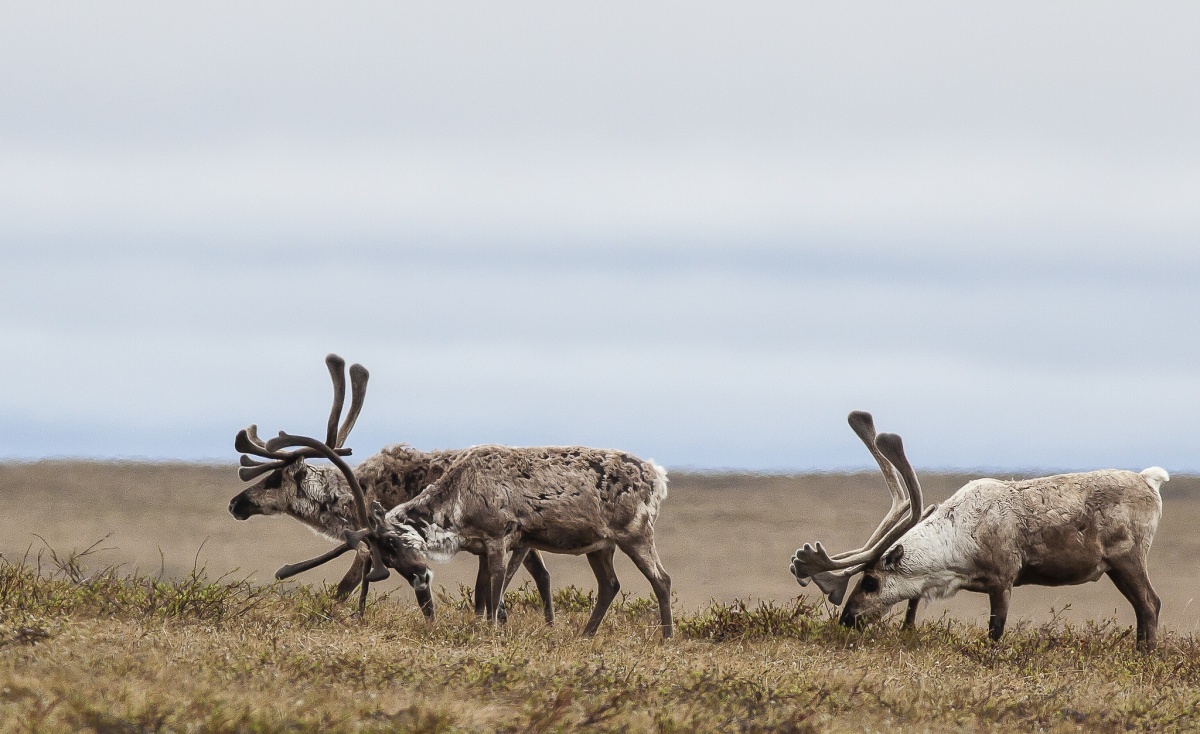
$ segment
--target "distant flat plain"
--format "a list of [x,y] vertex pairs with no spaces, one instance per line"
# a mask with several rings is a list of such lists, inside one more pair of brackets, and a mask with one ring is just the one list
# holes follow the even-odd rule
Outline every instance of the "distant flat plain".
[[[103,538],[99,551],[85,562],[91,569],[117,564],[128,570],[181,576],[198,564],[210,578],[226,574],[267,583],[278,566],[323,552],[331,544],[287,517],[257,517],[239,523],[225,509],[230,498],[245,486],[236,477],[235,467],[203,464],[47,461],[0,463],[0,493],[5,499],[0,521],[0,554],[10,561],[47,559],[49,547],[60,553],[82,549]],[[865,539],[889,506],[888,494],[879,473],[783,475],[672,473],[669,495],[657,524],[658,545],[665,566],[672,577],[677,609],[697,610],[712,600],[787,600],[816,590],[798,586],[787,570],[790,555],[802,542],[820,540],[835,551],[855,547]],[[1200,571],[1200,476],[1175,476],[1164,488],[1164,513],[1151,555],[1151,578],[1163,601],[1162,624],[1180,633],[1200,633],[1200,602],[1194,602]],[[1015,591],[1009,620],[1048,621],[1054,613],[1070,620],[1117,618],[1124,625],[1134,624],[1130,607],[1106,578],[1096,583],[1059,588],[1023,587]],[[936,620],[944,614],[985,624],[987,612],[986,596],[964,592],[949,600],[931,602],[921,610],[921,620]],[[554,584],[594,589],[594,579],[583,557],[546,556]],[[473,583],[477,559],[465,553],[435,568],[435,583],[451,588]],[[927,501],[941,501],[975,475],[926,473],[921,475]],[[619,552],[617,571],[625,592],[651,597],[650,585]],[[306,583],[336,582],[349,563],[342,560],[301,577]],[[413,604],[412,591],[394,578],[375,587],[390,592],[395,603]],[[522,570],[515,584],[528,578]]]

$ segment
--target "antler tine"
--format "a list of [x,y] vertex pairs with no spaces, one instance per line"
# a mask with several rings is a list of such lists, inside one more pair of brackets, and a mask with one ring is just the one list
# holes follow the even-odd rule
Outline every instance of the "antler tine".
[[840,555],[835,558],[830,556],[818,542],[815,547],[807,544],[796,551],[792,563],[792,572],[798,577],[816,577],[824,572],[837,571],[844,571],[848,576],[860,569],[849,570],[853,567],[858,567],[871,562],[883,551],[892,545],[911,527],[910,523],[900,522],[890,526],[876,542],[855,552]]
[[923,512],[923,493],[915,472],[905,454],[901,437],[892,433],[883,433],[876,438],[876,444],[885,457],[897,468],[901,477],[905,483],[910,500],[911,511],[908,525],[909,529],[919,521]]
[[262,475],[271,472],[290,463],[281,461],[263,464],[256,466],[244,466],[238,469],[238,477],[243,481],[250,481]]
[[891,460],[893,438],[885,438],[882,444],[878,439],[895,434],[876,435],[872,416],[864,411],[853,411],[848,417],[849,424],[877,461],[888,485],[892,498],[892,505],[865,545],[857,549],[832,556],[818,543],[814,546],[807,544],[796,551],[792,563],[792,572],[802,583],[811,577],[833,601],[833,595],[841,597],[850,578],[900,537],[914,524],[920,513],[920,489],[914,499],[910,494],[912,483],[906,480]]
[[814,576],[813,580],[833,605],[840,605],[844,598],[851,577],[862,570],[863,566],[854,566],[842,571],[821,573]]
[[257,434],[257,424],[250,424],[247,428],[247,438],[255,445],[261,447],[265,447],[265,443]]
[[351,384],[352,399],[349,412],[337,433],[336,443],[332,445],[336,448],[343,445],[354,426],[363,406],[369,374],[368,370],[360,364],[356,363],[351,366],[349,371]]
[[240,430],[235,437],[234,449],[241,453],[254,455],[279,461],[285,461],[294,458],[291,454],[278,451],[262,442],[258,436],[256,425],[252,424],[245,429]]
[[876,434],[872,415],[865,411],[852,411],[848,417],[848,423],[875,459],[882,472],[892,498],[892,504],[885,516],[863,547],[855,551],[839,554],[835,558],[849,556],[875,544],[888,528],[902,517],[905,511],[910,509],[911,503],[907,492],[901,482],[896,469],[876,445]]
[[239,463],[241,467],[269,467],[272,469],[279,468],[286,465],[291,462],[281,460],[267,462],[259,461],[244,454],[240,458]]
[[340,446],[338,439],[338,422],[340,418],[344,403],[346,382],[345,381],[345,360],[336,354],[330,352],[325,359],[334,387],[334,397],[327,425],[326,443],[331,449]]
[[[301,448],[293,451],[286,452],[286,456],[289,461],[301,458],[325,458],[327,454],[315,449],[305,448]],[[287,440],[278,436],[267,441],[265,445],[267,450],[279,453],[278,449],[292,445]],[[352,455],[352,449],[344,447],[340,447],[332,450],[339,456],[343,457]],[[281,436],[288,435],[281,432]]]
[[343,541],[342,545],[314,558],[295,564],[287,564],[276,571],[275,576],[276,580],[283,580],[331,561],[352,550],[356,549],[359,543],[370,533],[366,529],[357,531],[347,531],[343,536]]

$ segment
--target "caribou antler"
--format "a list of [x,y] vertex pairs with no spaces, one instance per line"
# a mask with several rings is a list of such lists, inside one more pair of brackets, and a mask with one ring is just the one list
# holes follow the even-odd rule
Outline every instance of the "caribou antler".
[[350,367],[350,374],[352,397],[350,410],[340,428],[338,423],[344,403],[345,391],[345,361],[337,354],[331,353],[325,358],[334,387],[334,399],[327,425],[326,445],[334,449],[341,448],[353,427],[363,406],[369,373],[361,364],[355,364]]
[[848,417],[848,423],[866,446],[879,465],[892,498],[892,504],[884,518],[873,532],[864,546],[854,551],[839,554],[834,558],[844,558],[861,552],[878,541],[890,526],[902,517],[905,511],[910,509],[910,499],[901,483],[897,470],[888,460],[877,445],[877,438],[872,415],[864,411],[852,411]]
[[336,442],[333,447],[338,448],[342,447],[355,424],[363,406],[369,374],[366,368],[357,363],[352,365],[349,370],[352,396],[350,410],[337,433]]
[[360,529],[344,532],[342,546],[307,561],[282,567],[276,573],[276,578],[282,580],[321,565],[357,548],[360,543],[367,542],[371,552],[371,568],[364,581],[375,582],[388,578],[389,572],[383,561],[378,542],[374,542],[379,531],[368,510],[363,491],[352,470],[331,446],[312,438],[281,433],[266,444],[272,449],[290,446],[299,446],[313,450],[334,464],[347,479],[354,501],[354,505]]
[[888,512],[864,545],[858,549],[831,556],[819,542],[814,545],[806,544],[796,551],[790,569],[802,586],[812,579],[833,604],[840,604],[847,588],[849,579],[888,548],[919,520],[922,506],[921,492],[911,467],[904,458],[901,439],[893,433],[876,435],[871,414],[856,410],[849,415],[848,422],[879,464],[892,497],[892,504]]
[[[334,387],[334,397],[328,422],[325,444],[339,456],[349,456],[353,451],[343,446],[358,417],[363,405],[369,372],[361,364],[355,364],[350,367],[352,398],[350,411],[339,430],[338,423],[344,403],[345,391],[345,360],[331,352],[325,359]],[[325,454],[318,450],[307,446],[295,451],[280,451],[284,446],[275,439],[265,442],[257,435],[257,426],[253,424],[238,432],[235,438],[235,449],[243,454],[238,476],[244,481],[250,481],[262,475],[283,467],[301,458],[325,458]],[[270,459],[270,462],[260,462],[250,459],[250,455]]]
[[923,493],[915,472],[904,452],[902,439],[899,435],[890,433],[880,434],[876,441],[877,446],[887,459],[898,469],[899,473],[905,484],[910,501],[911,509],[910,515],[911,519],[910,526],[916,524],[923,514]]
[[345,360],[336,354],[330,352],[325,359],[333,384],[334,390],[334,397],[327,425],[327,430],[325,444],[331,448],[337,448],[339,445],[337,441],[338,435],[338,423],[344,403],[345,391]]

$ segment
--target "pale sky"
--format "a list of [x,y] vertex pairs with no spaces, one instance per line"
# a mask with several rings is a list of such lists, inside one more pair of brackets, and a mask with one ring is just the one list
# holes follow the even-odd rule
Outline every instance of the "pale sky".
[[70,4],[0,2],[0,382],[0,458],[71,456],[236,460],[231,438],[244,424],[321,435],[330,393],[322,359],[331,350],[372,369],[367,405],[350,443],[362,457],[393,441],[434,449],[484,443],[597,445],[623,448],[676,468],[845,469],[871,461],[844,422],[850,409],[872,410],[881,429],[900,432],[917,467],[1200,470],[1194,417],[1200,414],[1200,8],[1196,3],[451,4],[343,3]]

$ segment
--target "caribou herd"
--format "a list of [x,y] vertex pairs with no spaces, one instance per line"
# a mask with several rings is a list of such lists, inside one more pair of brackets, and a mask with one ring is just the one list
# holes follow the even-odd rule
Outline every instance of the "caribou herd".
[[[579,447],[512,447],[487,444],[462,450],[423,452],[404,445],[391,446],[350,468],[345,443],[363,406],[369,373],[360,365],[350,366],[351,406],[343,421],[346,363],[333,353],[326,360],[335,392],[324,440],[282,432],[264,442],[254,424],[236,434],[235,447],[241,454],[240,479],[256,482],[230,500],[228,511],[241,521],[255,515],[287,514],[338,544],[324,555],[279,569],[276,578],[287,578],[352,552],[355,561],[336,589],[340,599],[359,589],[359,612],[364,611],[369,585],[396,572],[412,586],[424,615],[434,617],[429,561],[441,562],[464,550],[480,559],[474,595],[476,613],[495,623],[505,621],[504,590],[522,565],[532,574],[548,624],[554,617],[550,580],[541,552],[586,555],[598,584],[595,606],[583,634],[595,634],[620,587],[612,561],[619,548],[647,578],[657,599],[662,636],[672,636],[671,581],[658,556],[653,526],[668,492],[664,468],[622,451]],[[1028,584],[1057,586],[1090,582],[1106,574],[1135,610],[1139,650],[1155,646],[1160,603],[1147,575],[1147,558],[1161,514],[1160,488],[1170,477],[1156,466],[1140,472],[1105,470],[1012,481],[981,479],[969,482],[942,503],[925,505],[920,483],[897,434],[877,434],[871,414],[855,410],[848,422],[878,464],[892,498],[891,508],[861,548],[831,555],[820,542],[806,543],[792,556],[790,571],[801,585],[815,584],[832,604],[842,607],[840,623],[854,628],[879,619],[899,602],[908,602],[904,625],[914,625],[919,601],[946,598],[963,589],[989,595],[989,636],[999,641],[1005,626],[1012,587]],[[847,597],[851,579],[861,577]]]

